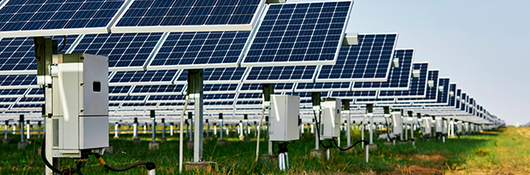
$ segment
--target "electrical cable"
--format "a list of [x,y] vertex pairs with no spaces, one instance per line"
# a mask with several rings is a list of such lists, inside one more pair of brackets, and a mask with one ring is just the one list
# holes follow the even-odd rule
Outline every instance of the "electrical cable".
[[[179,142],[179,172],[182,172],[183,164],[183,134],[184,116],[188,105],[189,99],[189,95],[186,95],[186,98],[185,105],[182,112],[180,120],[179,137],[180,135]],[[222,131],[222,125],[221,127],[221,133]]]
[[63,175],[64,174],[69,174],[76,173],[80,175],[84,175],[78,170],[73,168],[69,168],[62,170],[57,169],[57,168],[52,165],[51,164],[47,159],[45,155],[46,153],[45,151],[46,147],[45,138],[46,136],[44,132],[43,138],[43,142],[41,148],[41,157],[46,166],[50,169],[55,173]]
[[94,153],[95,156],[102,165],[106,168],[112,171],[118,172],[130,170],[131,169],[141,165],[145,165],[147,169],[147,170],[151,170],[156,168],[156,167],[155,163],[151,162],[142,161],[136,162],[123,168],[116,168],[108,165],[98,153]]
[[261,118],[259,122],[257,137],[256,155],[255,163],[256,161],[257,163],[259,156],[259,150],[260,136],[262,123],[263,117],[264,119],[265,105],[262,109],[262,114]]
[[369,141],[364,140],[360,140],[356,142],[350,146],[346,148],[343,148],[339,147],[336,139],[333,139],[333,143],[331,140],[330,142],[334,144],[336,148],[337,148],[342,151],[347,151],[353,148],[358,144],[364,142],[364,144],[368,145],[369,143]]
[[319,141],[320,146],[324,147],[322,148],[328,149],[332,147],[333,146],[327,146],[322,143],[320,139],[320,130],[319,126],[320,124],[317,119],[316,114],[317,113],[313,110],[315,122],[316,123],[317,135],[316,133],[317,137],[317,138]]

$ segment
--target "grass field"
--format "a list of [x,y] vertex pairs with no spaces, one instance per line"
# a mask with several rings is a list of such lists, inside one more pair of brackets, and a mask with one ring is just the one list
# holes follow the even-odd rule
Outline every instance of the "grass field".
[[[308,152],[314,148],[314,138],[310,135],[305,135],[302,140],[289,144],[289,156],[291,168],[285,172],[280,171],[272,165],[264,163],[254,163],[256,140],[249,143],[240,141],[233,134],[225,146],[216,146],[217,137],[204,142],[204,160],[217,162],[217,168],[216,172],[224,174],[382,174],[530,174],[530,128],[521,128],[509,127],[476,135],[463,136],[459,139],[455,138],[447,139],[445,144],[440,140],[417,140],[415,147],[408,143],[398,144],[394,147],[385,145],[380,142],[378,149],[370,153],[370,163],[365,163],[364,151],[359,148],[352,153],[333,150],[330,162],[311,157]],[[141,135],[143,142],[139,145],[132,144],[131,135],[120,135],[121,139],[110,139],[110,143],[114,146],[114,153],[103,156],[107,163],[116,167],[123,167],[138,160],[155,162],[157,174],[178,174],[178,139],[169,137],[168,142],[160,143],[160,150],[148,151],[149,134]],[[20,136],[9,133],[12,142],[8,145],[0,144],[0,174],[42,174],[44,166],[37,151],[42,141],[32,139],[25,150],[17,150],[17,146]],[[120,173],[110,172],[100,165],[94,157],[90,157],[82,171],[85,175],[116,174],[146,174],[146,169],[143,167]],[[62,168],[75,165],[72,159],[61,159]],[[190,160],[192,156],[192,150],[185,149],[185,160]],[[260,146],[261,153],[266,153],[267,146],[265,141]],[[204,172],[192,171],[186,171],[185,174],[204,174]],[[360,137],[357,131],[352,139],[357,141]]]

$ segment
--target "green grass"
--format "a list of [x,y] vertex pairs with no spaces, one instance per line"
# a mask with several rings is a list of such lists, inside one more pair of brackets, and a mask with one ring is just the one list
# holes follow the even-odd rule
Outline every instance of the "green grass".
[[[254,163],[256,140],[249,142],[238,141],[237,136],[233,132],[226,146],[216,146],[216,137],[204,142],[204,151],[203,159],[217,163],[216,172],[224,174],[294,174],[298,173],[321,174],[340,174],[344,173],[361,174],[373,173],[422,174],[466,174],[478,172],[483,173],[505,172],[524,173],[530,173],[529,144],[530,140],[523,135],[527,133],[530,138],[530,131],[525,128],[509,128],[476,135],[464,136],[459,139],[457,138],[446,139],[446,144],[433,138],[429,141],[420,139],[416,141],[415,148],[410,143],[396,144],[396,146],[384,145],[382,141],[378,141],[378,149],[370,153],[370,163],[365,163],[364,152],[358,146],[354,152],[344,152],[333,149],[331,159],[327,161],[311,157],[309,153],[314,147],[314,138],[307,134],[300,140],[289,144],[289,158],[291,168],[285,172],[279,171],[275,166],[264,161]],[[160,150],[148,150],[148,145],[151,135],[140,132],[142,142],[139,146],[132,143],[131,135],[120,135],[120,139],[111,139],[115,135],[110,135],[110,144],[114,146],[114,153],[102,155],[109,165],[117,167],[122,167],[137,161],[152,161],[156,163],[157,174],[178,174],[178,140],[167,134],[168,142],[160,143]],[[25,150],[17,150],[17,143],[21,135],[13,135],[9,133],[12,142],[8,145],[0,144],[0,174],[41,174],[44,170],[44,166],[37,151],[41,144],[41,140],[32,140]],[[136,168],[126,172],[118,173],[108,171],[98,163],[92,155],[82,170],[83,174],[146,174],[145,167]],[[74,162],[70,159],[61,159],[61,168],[74,167]],[[185,161],[189,161],[192,157],[193,152],[184,146]],[[260,153],[267,153],[267,143],[263,141],[260,145]],[[204,172],[186,170],[184,174],[204,174]],[[354,132],[354,141],[361,139],[358,132]],[[342,137],[342,144],[347,143]]]

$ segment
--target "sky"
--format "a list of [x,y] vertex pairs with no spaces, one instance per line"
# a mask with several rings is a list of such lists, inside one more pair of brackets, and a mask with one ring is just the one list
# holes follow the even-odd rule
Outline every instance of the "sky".
[[[414,62],[427,61],[430,69],[440,69],[440,77],[450,77],[452,82],[456,82],[457,86],[477,100],[478,104],[483,106],[492,113],[505,120],[508,125],[513,125],[517,122],[524,124],[530,122],[530,115],[526,110],[530,105],[530,55],[530,9],[530,1],[524,0],[510,0],[500,1],[486,0],[482,1],[460,0],[435,1],[417,0],[355,0],[353,9],[347,29],[347,33],[370,33],[395,32],[399,34],[397,48],[415,48]],[[306,2],[310,0],[288,0],[288,2]]]

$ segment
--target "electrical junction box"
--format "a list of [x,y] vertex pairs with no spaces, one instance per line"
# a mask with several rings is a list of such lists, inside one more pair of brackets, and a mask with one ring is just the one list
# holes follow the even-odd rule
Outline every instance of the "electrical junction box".
[[400,135],[403,129],[403,124],[401,116],[401,110],[396,110],[394,109],[391,114],[392,120],[393,129],[392,130],[394,135]]
[[320,128],[320,139],[323,140],[328,139],[332,139],[340,136],[340,131],[341,109],[341,103],[340,99],[330,98],[325,98],[323,102],[321,103],[322,109],[322,120]]
[[423,129],[423,135],[429,135],[431,132],[431,121],[430,117],[424,117],[422,120],[423,122],[424,131]]
[[442,126],[443,125],[442,122],[442,117],[435,117],[435,122],[436,120],[435,124],[435,128],[437,133],[441,133],[443,129]]
[[271,99],[270,103],[271,109],[269,113],[270,116],[269,121],[270,124],[269,135],[271,141],[288,141],[299,140],[299,118],[300,100],[300,96],[282,95],[271,95]]
[[47,91],[52,93],[46,96],[46,104],[52,105],[46,105],[48,113],[52,113],[53,142],[52,153],[53,157],[81,157],[81,150],[88,150],[109,147],[108,118],[108,61],[107,57],[84,54],[62,54],[60,55],[53,55],[50,68],[50,72],[52,79],[52,86],[48,87]]
[[466,133],[469,132],[469,122],[468,124],[467,122],[463,124],[464,128],[464,130]]

